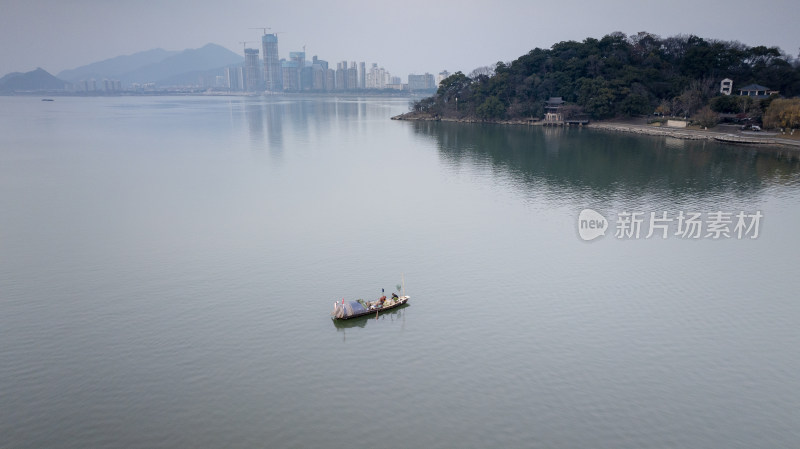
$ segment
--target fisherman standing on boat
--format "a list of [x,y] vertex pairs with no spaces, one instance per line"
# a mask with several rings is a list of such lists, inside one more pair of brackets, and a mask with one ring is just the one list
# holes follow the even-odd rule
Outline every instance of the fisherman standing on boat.
[[382,295],[379,299],[381,306],[383,305],[386,300],[386,297],[384,293],[384,289],[382,287]]

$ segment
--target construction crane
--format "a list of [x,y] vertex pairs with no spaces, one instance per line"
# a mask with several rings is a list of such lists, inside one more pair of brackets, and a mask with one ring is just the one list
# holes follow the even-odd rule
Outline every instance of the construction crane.
[[252,27],[248,29],[259,29],[263,30],[263,34],[265,35],[267,34],[266,30],[271,29],[270,27]]
[[253,43],[257,41],[239,41],[239,43],[243,45],[243,53],[246,48],[246,44],[249,43]]

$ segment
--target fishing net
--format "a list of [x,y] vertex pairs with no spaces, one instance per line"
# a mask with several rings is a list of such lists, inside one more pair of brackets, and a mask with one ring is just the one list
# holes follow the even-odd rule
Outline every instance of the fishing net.
[[361,314],[367,312],[367,310],[362,304],[357,301],[347,301],[343,303],[339,302],[335,303],[334,307],[333,316],[337,318],[345,318],[350,317]]

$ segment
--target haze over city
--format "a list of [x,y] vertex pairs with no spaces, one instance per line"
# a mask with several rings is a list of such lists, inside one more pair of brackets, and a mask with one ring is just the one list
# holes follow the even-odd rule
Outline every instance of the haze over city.
[[113,57],[154,48],[180,50],[215,43],[241,54],[243,41],[257,42],[263,32],[256,27],[268,27],[279,34],[281,58],[306,46],[307,56],[319,55],[330,61],[351,60],[377,62],[404,79],[409,73],[470,71],[477,67],[514,59],[536,47],[548,48],[558,41],[599,37],[617,30],[628,34],[644,31],[666,36],[684,33],[714,39],[737,40],[747,45],[779,46],[784,52],[797,57],[800,35],[796,29],[800,14],[793,3],[785,0],[760,2],[753,14],[754,3],[738,0],[725,3],[701,3],[684,0],[656,4],[632,1],[551,3],[507,0],[492,2],[471,2],[407,0],[397,4],[354,1],[265,2],[246,0],[223,4],[206,0],[112,2],[97,0],[58,1],[54,0],[6,0],[0,22],[0,75],[15,71],[24,72],[39,67],[53,73]]

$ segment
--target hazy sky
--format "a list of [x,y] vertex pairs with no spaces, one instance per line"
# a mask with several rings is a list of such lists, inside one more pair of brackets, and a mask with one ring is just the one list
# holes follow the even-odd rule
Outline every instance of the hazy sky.
[[0,75],[42,67],[52,73],[108,58],[154,48],[173,50],[197,48],[211,42],[242,53],[241,41],[258,41],[262,32],[248,27],[269,27],[279,33],[279,50],[282,58],[306,45],[308,60],[313,54],[334,64],[341,60],[375,62],[404,79],[408,73],[468,71],[500,60],[508,62],[536,47],[548,48],[558,41],[600,37],[615,30],[630,34],[645,30],[665,37],[688,32],[702,37],[741,41],[748,45],[775,45],[796,57],[800,46],[800,9],[795,1],[783,0],[713,2],[693,0],[651,2],[640,0],[573,1],[469,0],[402,0],[388,1],[334,0],[229,0],[0,0]]

